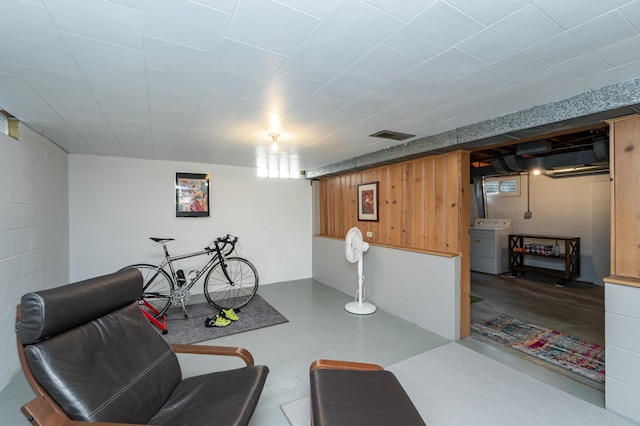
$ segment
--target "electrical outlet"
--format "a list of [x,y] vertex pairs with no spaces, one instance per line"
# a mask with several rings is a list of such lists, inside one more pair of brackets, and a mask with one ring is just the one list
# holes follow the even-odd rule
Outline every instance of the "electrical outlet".
[[369,238],[373,237],[373,232],[369,231],[367,232],[366,233],[366,237],[370,237]]
[[530,211],[528,211],[524,213],[524,218],[526,219],[530,219],[532,216],[532,212]]

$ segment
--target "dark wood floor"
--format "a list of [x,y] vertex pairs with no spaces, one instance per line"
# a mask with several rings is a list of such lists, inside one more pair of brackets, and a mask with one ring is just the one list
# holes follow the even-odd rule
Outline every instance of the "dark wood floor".
[[471,323],[481,322],[490,318],[503,314],[564,333],[590,342],[604,345],[604,287],[585,283],[573,282],[561,287],[556,286],[553,282],[542,277],[533,277],[536,281],[504,275],[495,276],[471,272],[471,294],[485,299],[471,305]]

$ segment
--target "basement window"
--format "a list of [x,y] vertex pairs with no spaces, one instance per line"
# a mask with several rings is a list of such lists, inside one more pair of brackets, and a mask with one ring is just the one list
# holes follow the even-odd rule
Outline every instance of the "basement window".
[[508,177],[486,178],[485,181],[485,194],[488,196],[520,196],[520,176],[506,176]]
[[6,111],[0,108],[0,133],[7,135],[19,141],[19,121],[13,116]]

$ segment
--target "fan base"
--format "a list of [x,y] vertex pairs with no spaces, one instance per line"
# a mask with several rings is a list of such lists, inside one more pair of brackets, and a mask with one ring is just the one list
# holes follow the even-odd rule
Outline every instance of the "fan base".
[[370,303],[366,302],[350,302],[345,305],[345,310],[351,313],[356,314],[373,314],[376,310],[376,306]]

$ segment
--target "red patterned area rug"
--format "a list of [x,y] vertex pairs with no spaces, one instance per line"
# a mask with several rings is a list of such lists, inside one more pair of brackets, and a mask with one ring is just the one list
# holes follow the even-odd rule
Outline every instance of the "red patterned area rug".
[[501,315],[481,323],[471,325],[472,330],[495,341],[506,345],[603,384],[605,380],[604,346],[581,340],[550,329],[540,327],[520,320]]

